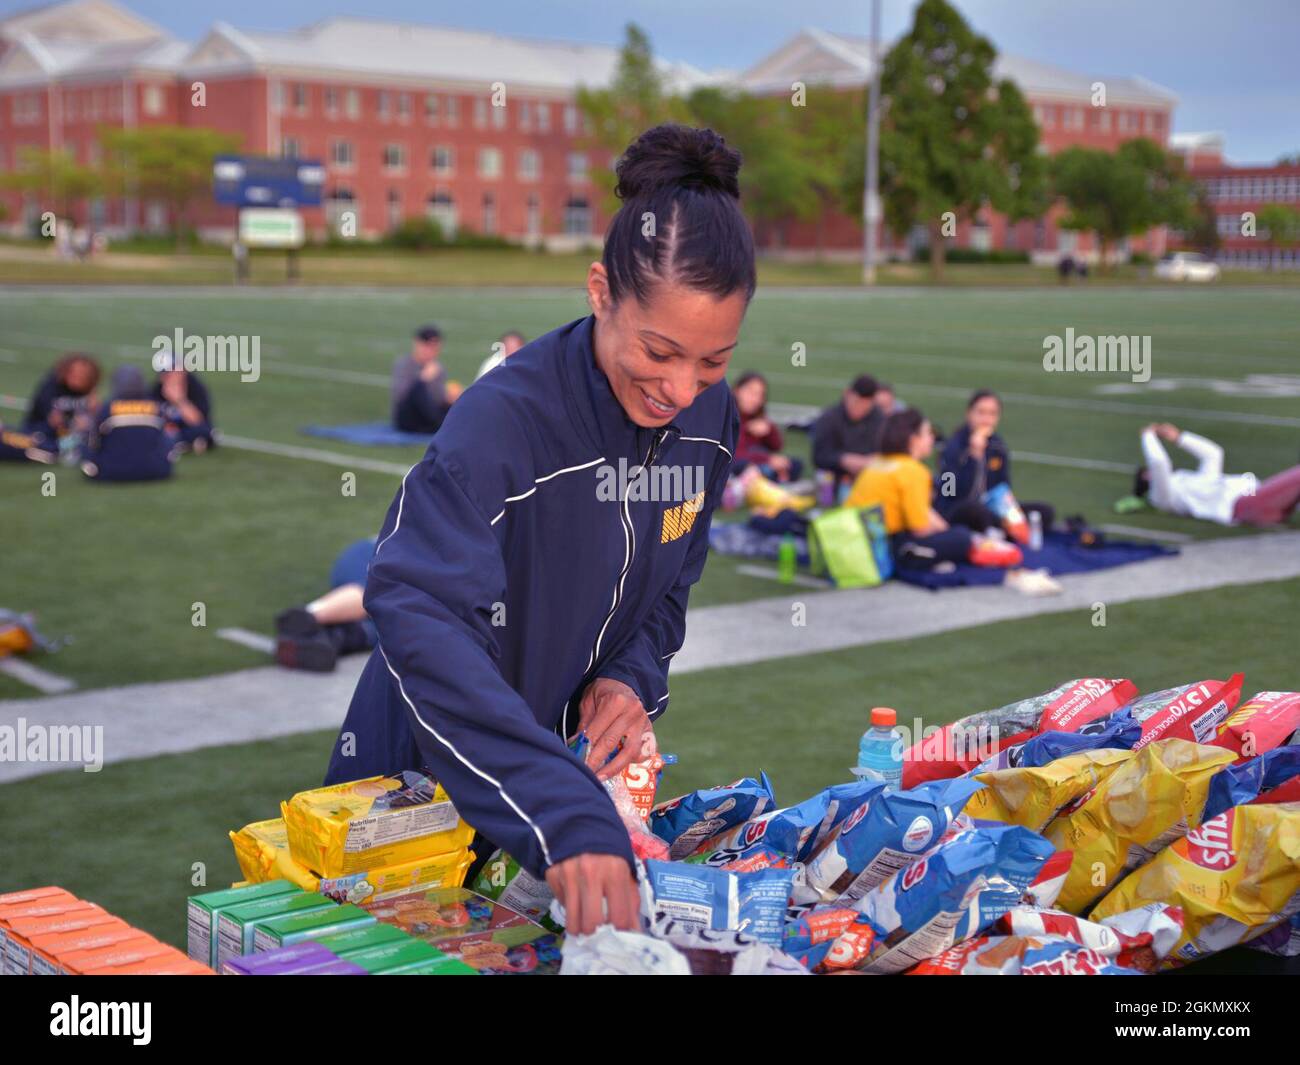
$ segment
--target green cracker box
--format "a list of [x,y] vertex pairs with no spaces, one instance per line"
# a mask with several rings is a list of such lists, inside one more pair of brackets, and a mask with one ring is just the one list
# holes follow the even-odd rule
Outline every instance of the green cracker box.
[[359,907],[352,904],[343,904],[308,912],[292,913],[258,922],[253,938],[253,952],[260,952],[272,950],[301,941],[374,924],[375,918]]
[[413,940],[404,930],[392,925],[376,923],[326,935],[319,934],[312,937],[313,941],[326,948],[339,957],[345,957],[351,952],[394,942],[404,942]]
[[370,974],[395,974],[421,967],[440,961],[451,961],[442,952],[418,940],[411,939],[404,942],[393,942],[350,953],[345,960],[366,969]]
[[254,932],[261,923],[272,918],[291,914],[312,912],[336,907],[336,903],[318,894],[300,891],[294,895],[257,900],[228,908],[221,913],[217,926],[217,943],[218,971],[227,959],[254,953]]
[[217,931],[220,912],[232,906],[260,899],[301,893],[301,889],[285,880],[274,880],[245,886],[208,892],[187,899],[187,953],[190,958],[213,968],[217,967]]

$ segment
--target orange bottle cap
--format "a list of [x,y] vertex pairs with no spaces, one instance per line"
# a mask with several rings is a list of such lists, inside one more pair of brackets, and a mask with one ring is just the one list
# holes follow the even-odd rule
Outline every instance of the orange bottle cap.
[[884,707],[876,707],[871,709],[871,725],[877,727],[895,727],[897,720],[897,715],[895,709]]

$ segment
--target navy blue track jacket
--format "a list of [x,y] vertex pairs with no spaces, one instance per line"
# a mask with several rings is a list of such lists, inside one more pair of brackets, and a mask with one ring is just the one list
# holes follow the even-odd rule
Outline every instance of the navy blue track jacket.
[[739,423],[727,383],[710,386],[669,426],[649,430],[631,423],[593,359],[593,319],[587,317],[539,338],[469,388],[456,403],[422,461],[408,472],[384,522],[369,572],[364,601],[380,640],[362,675],[328,769],[326,784],[426,765],[442,781],[464,819],[534,874],[581,852],[632,856],[627,833],[597,777],[569,753],[561,736],[577,730],[579,696],[593,679],[606,676],[629,684],[654,720],[668,707],[668,664],[683,642],[688,592],[706,563],[708,524],[729,472]]

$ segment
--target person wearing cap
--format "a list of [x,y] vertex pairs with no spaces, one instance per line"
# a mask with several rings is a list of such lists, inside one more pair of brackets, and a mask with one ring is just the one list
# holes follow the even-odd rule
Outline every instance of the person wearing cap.
[[410,355],[398,359],[394,366],[392,378],[392,420],[395,428],[405,432],[431,434],[439,429],[459,391],[458,387],[447,379],[445,369],[440,362],[441,333],[437,326],[428,324],[415,331]]
[[182,450],[200,454],[213,444],[212,405],[208,391],[199,376],[185,369],[180,359],[174,358],[169,350],[154,358],[157,375],[152,391],[153,399],[160,404],[169,434]]
[[135,366],[121,366],[113,373],[111,397],[89,437],[81,465],[84,474],[91,479],[102,481],[146,481],[168,478],[172,471],[174,442],[168,437],[162,405],[150,396],[143,374]]
[[814,467],[834,475],[838,487],[849,484],[865,466],[872,455],[879,453],[885,417],[874,403],[878,385],[872,376],[864,374],[855,378],[846,389],[837,403],[825,409],[814,424],[811,435]]

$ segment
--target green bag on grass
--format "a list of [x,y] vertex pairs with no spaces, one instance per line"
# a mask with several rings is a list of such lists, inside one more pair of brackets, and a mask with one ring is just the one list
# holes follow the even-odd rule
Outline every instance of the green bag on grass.
[[811,570],[816,575],[829,576],[839,588],[875,587],[891,576],[893,571],[892,555],[881,508],[877,505],[859,508],[840,507],[826,512],[811,520],[808,535]]

